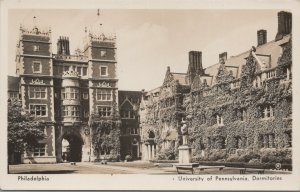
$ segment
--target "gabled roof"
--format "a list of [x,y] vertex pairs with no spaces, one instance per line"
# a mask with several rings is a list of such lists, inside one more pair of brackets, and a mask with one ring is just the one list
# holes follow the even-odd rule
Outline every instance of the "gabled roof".
[[[286,43],[291,39],[291,35],[286,35],[280,40],[276,41],[274,40],[260,46],[256,47],[256,51],[255,54],[258,55],[264,55],[259,57],[260,59],[264,56],[271,56],[270,60],[269,67],[272,68],[276,67],[277,65],[278,60],[281,54],[282,49],[280,45]],[[230,68],[236,68],[236,70],[232,70],[234,77],[239,78],[241,74],[241,70],[242,66],[246,64],[246,59],[249,55],[251,50],[251,48],[249,45],[249,50],[235,56],[232,56],[225,61],[225,66],[227,70],[231,70]],[[207,85],[211,86],[215,84],[216,84],[216,75],[218,74],[218,70],[221,64],[220,63],[216,63],[216,64],[210,66],[204,69],[206,74],[213,77],[212,83]]]
[[141,101],[142,93],[141,91],[128,91],[120,90],[118,91],[119,95],[118,97],[119,99],[119,103],[121,108],[126,102],[129,102],[132,106],[137,103],[132,103],[131,100],[133,99],[134,101],[139,103]]
[[19,92],[19,84],[20,78],[18,77],[12,76],[8,76],[8,91],[12,91]]
[[187,85],[186,78],[186,74],[184,73],[172,73],[171,71],[171,73],[173,76],[174,80],[178,80],[179,84],[183,85]]

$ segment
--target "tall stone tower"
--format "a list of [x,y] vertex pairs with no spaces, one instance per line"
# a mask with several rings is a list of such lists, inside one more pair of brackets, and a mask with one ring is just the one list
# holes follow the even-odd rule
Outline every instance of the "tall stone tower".
[[[89,111],[90,115],[95,114],[99,115],[101,120],[112,120],[119,117],[118,106],[118,81],[116,71],[117,64],[116,57],[116,40],[115,36],[109,37],[102,34],[98,35],[90,33],[88,33],[87,40],[83,53],[88,59],[88,72],[89,102]],[[98,152],[98,157],[100,152],[103,155],[107,153],[102,150]],[[91,159],[95,158],[95,154],[93,154]],[[119,139],[118,137],[113,139]]]
[[48,137],[44,140],[39,142],[39,144],[34,150],[24,154],[23,161],[25,163],[29,162],[30,156],[38,156],[37,162],[56,162],[55,153],[55,139],[54,116],[54,99],[53,84],[52,53],[51,30],[42,31],[36,26],[32,29],[26,29],[21,26],[20,29],[20,38],[17,46],[16,63],[16,71],[20,78],[20,92],[22,103],[22,107],[41,120],[45,125],[45,131]]

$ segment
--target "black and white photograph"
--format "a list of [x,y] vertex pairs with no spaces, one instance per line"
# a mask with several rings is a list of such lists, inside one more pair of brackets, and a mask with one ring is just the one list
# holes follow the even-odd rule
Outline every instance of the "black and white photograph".
[[[2,1],[1,28],[1,44],[2,66],[6,68],[1,74],[3,119],[1,137],[1,171],[2,177],[10,178],[10,182],[1,184],[2,189],[157,189],[188,189],[201,190],[208,189],[299,190],[298,152],[296,108],[298,85],[295,81],[297,70],[293,63],[298,57],[294,48],[299,46],[299,35],[296,22],[299,17],[294,8],[300,5],[297,1],[278,6],[254,9],[241,4],[240,8],[233,7],[223,8],[212,8],[198,4],[193,9],[191,1],[186,3],[186,8],[173,8],[175,4],[159,7],[157,1],[152,7],[147,3],[122,7],[99,1],[91,1],[90,5],[80,2],[87,7],[52,4],[48,6],[44,4],[28,6],[22,1],[11,6],[7,1]],[[76,188],[80,183],[70,184],[67,178],[73,178],[86,184]],[[96,182],[94,187],[88,182],[109,180],[106,186]]]

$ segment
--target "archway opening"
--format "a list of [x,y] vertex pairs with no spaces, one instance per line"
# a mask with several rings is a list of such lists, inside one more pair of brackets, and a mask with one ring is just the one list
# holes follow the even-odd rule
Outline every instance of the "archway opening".
[[154,139],[155,137],[155,135],[153,131],[150,131],[148,136],[150,139]]
[[82,139],[78,136],[74,135],[67,135],[63,137],[62,144],[62,158],[64,162],[80,162],[82,158],[82,147],[83,143]]

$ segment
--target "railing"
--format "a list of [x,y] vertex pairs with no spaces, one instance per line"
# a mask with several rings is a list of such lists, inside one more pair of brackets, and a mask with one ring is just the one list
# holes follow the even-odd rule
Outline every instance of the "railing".
[[81,55],[60,55],[54,54],[53,57],[55,59],[61,60],[72,61],[80,61],[87,62],[88,60],[89,59],[85,56]]
[[79,77],[79,73],[75,71],[64,71],[63,73],[63,77],[77,77],[78,78]]

